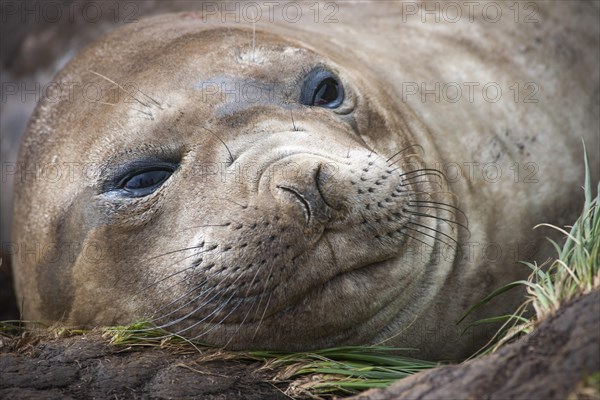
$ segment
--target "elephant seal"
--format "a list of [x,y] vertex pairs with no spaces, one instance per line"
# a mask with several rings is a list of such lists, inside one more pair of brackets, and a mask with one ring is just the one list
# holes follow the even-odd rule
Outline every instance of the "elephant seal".
[[[485,330],[475,329],[465,338],[456,322],[469,306],[500,285],[528,274],[518,260],[543,261],[550,254],[532,228],[541,221],[562,225],[575,220],[583,179],[582,137],[589,147],[598,145],[598,35],[591,5],[538,4],[539,21],[531,25],[506,18],[492,23],[481,16],[454,22],[425,20],[397,1],[374,6],[340,3],[337,24],[258,21],[256,25],[223,21],[218,15],[196,12],[157,16],[120,28],[82,51],[59,73],[50,92],[35,110],[20,152],[13,225],[17,292],[25,319],[91,326],[126,323],[145,318],[175,334],[234,349],[303,350],[347,344],[383,343],[420,349],[422,357],[453,358],[465,356],[485,339]],[[471,320],[513,309],[522,299],[515,295],[472,316]],[[598,154],[590,154],[595,180],[598,176]]]

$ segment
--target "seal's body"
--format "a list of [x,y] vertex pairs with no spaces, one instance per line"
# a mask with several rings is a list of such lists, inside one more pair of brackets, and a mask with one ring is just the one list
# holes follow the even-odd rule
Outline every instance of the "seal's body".
[[[590,4],[575,6],[553,3],[538,11],[536,23],[516,23],[511,16],[492,23],[479,15],[456,22],[424,22],[397,1],[377,6],[342,4],[334,24],[259,23],[254,34],[252,25],[221,23],[220,16],[192,13],[160,16],[121,28],[80,53],[55,79],[60,84],[79,82],[88,95],[78,98],[76,91],[38,105],[21,150],[15,202],[14,241],[37,250],[14,257],[17,290],[25,318],[88,325],[126,323],[145,317],[180,335],[228,347],[297,350],[346,344],[379,343],[418,348],[431,357],[460,357],[482,341],[460,338],[463,327],[454,325],[467,308],[496,287],[528,274],[518,260],[546,260],[541,232],[531,230],[537,223],[567,224],[577,216],[583,174],[582,138],[591,149],[598,147],[598,31]],[[484,311],[491,316],[511,309],[522,299],[514,297]],[[591,153],[594,179],[598,179],[598,155]]]

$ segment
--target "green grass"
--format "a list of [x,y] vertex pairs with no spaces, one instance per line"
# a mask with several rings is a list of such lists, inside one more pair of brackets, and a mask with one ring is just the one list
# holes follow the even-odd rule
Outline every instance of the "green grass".
[[373,388],[385,388],[397,380],[427,369],[434,368],[440,364],[397,355],[396,353],[413,349],[405,349],[381,346],[347,346],[300,353],[250,352],[252,356],[264,359],[267,367],[280,370],[276,378],[280,380],[294,380],[287,391],[290,396],[313,395],[328,395],[344,393],[354,393]]
[[20,333],[25,329],[23,321],[15,320],[3,320],[5,321],[0,321],[0,333],[4,332],[7,333]]
[[600,287],[600,216],[599,212],[600,202],[600,182],[597,186],[595,198],[592,192],[592,185],[587,156],[585,156],[585,181],[584,188],[585,198],[583,210],[580,216],[570,229],[566,230],[549,224],[540,224],[536,228],[543,226],[558,230],[565,235],[566,239],[562,247],[552,240],[548,239],[556,250],[556,258],[540,265],[524,262],[532,271],[528,279],[513,282],[498,289],[487,296],[468,310],[465,316],[500,295],[516,287],[526,286],[527,298],[513,314],[494,317],[478,321],[474,324],[493,322],[504,322],[501,328],[484,349],[475,354],[479,355],[494,351],[507,342],[521,335],[531,333],[540,321],[553,314],[566,302]]
[[395,381],[424,370],[436,367],[438,363],[406,357],[397,354],[413,349],[408,349],[380,346],[349,346],[297,353],[265,351],[246,351],[242,352],[228,351],[208,346],[203,343],[192,342],[179,336],[174,336],[163,330],[153,329],[147,322],[142,321],[129,325],[103,328],[103,336],[115,345],[138,346],[153,346],[168,347],[181,351],[189,345],[212,358],[229,359],[234,358],[263,361],[264,367],[274,372],[274,381],[291,381],[287,394],[294,397],[301,396],[322,396],[357,393],[366,389],[387,387]]
[[103,336],[109,340],[111,344],[118,345],[154,345],[160,339],[166,341],[178,343],[185,342],[179,336],[173,335],[169,335],[166,331],[159,329],[153,328],[148,321],[138,321],[128,325],[107,327],[103,329]]

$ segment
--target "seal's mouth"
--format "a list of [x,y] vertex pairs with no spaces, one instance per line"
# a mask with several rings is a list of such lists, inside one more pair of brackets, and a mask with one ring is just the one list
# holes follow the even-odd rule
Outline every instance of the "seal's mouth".
[[[337,274],[320,285],[313,287],[295,302],[288,304],[285,308],[274,313],[268,313],[266,302],[258,318],[245,318],[241,320],[207,320],[205,316],[192,316],[185,324],[194,326],[182,334],[188,338],[234,349],[287,349],[294,348],[301,349],[323,347],[320,341],[329,336],[333,338],[338,335],[336,342],[344,341],[338,337],[351,337],[357,325],[371,324],[373,320],[377,320],[384,311],[397,297],[389,286],[390,281],[389,271],[393,268],[394,258],[359,266]],[[394,286],[401,288],[408,283],[404,280]],[[273,331],[279,332],[277,340],[272,338]],[[387,284],[381,284],[384,277],[388,277]],[[169,329],[180,334],[177,329]]]
[[328,282],[333,282],[337,279],[341,279],[349,274],[357,273],[357,271],[366,272],[370,270],[380,268],[384,266],[394,259],[394,257],[390,257],[383,260],[365,264],[364,265],[360,265],[349,270],[341,272],[331,278]]

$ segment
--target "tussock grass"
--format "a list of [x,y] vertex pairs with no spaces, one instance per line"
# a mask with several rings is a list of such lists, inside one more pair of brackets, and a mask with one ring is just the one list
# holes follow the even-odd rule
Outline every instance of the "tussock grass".
[[273,371],[273,382],[290,382],[286,394],[294,397],[317,397],[357,393],[366,389],[386,387],[397,380],[426,369],[433,368],[440,364],[397,355],[403,351],[414,350],[382,346],[346,346],[299,353],[264,351],[228,351],[208,346],[202,343],[193,342],[160,329],[153,329],[149,323],[142,321],[130,325],[104,328],[102,335],[114,345],[129,346],[157,346],[174,350],[179,353],[192,352],[202,354],[202,359],[206,361],[214,359],[244,359],[264,362],[263,368]]
[[263,358],[266,363],[265,368],[271,368],[279,371],[274,380],[293,380],[285,393],[293,397],[304,396],[319,396],[345,393],[350,394],[373,388],[385,388],[397,380],[424,370],[436,367],[437,363],[396,355],[400,352],[414,349],[405,349],[381,346],[347,346],[307,352],[297,353],[251,352],[253,356]]
[[494,291],[468,310],[465,316],[500,295],[516,287],[526,286],[527,299],[513,314],[494,317],[475,322],[475,324],[494,322],[505,322],[486,347],[475,355],[479,355],[494,351],[504,344],[521,335],[531,333],[540,322],[557,311],[563,304],[600,287],[600,183],[597,184],[595,198],[592,192],[593,188],[587,156],[585,156],[585,182],[584,187],[585,199],[582,213],[570,229],[566,230],[549,224],[541,224],[535,227],[547,227],[558,230],[565,235],[566,239],[562,247],[553,240],[548,239],[556,251],[556,259],[541,264],[522,262],[533,271],[528,279],[510,283]]
[[116,345],[124,345],[155,346],[158,341],[177,343],[183,343],[184,341],[181,337],[174,335],[169,335],[166,331],[152,327],[148,321],[140,320],[129,325],[105,327],[103,330],[103,337],[109,340],[110,343]]
[[89,330],[66,327],[59,324],[48,325],[48,324],[38,321],[12,320],[0,321],[0,334],[12,335],[33,334],[44,336],[52,335],[56,337],[61,337],[73,335],[81,335],[89,332]]
[[[209,346],[204,343],[190,340],[153,327],[148,321],[139,321],[129,325],[105,327],[100,330],[102,337],[115,346],[129,347],[157,347],[169,350],[176,354],[197,354],[200,361],[222,360],[233,359],[258,361],[263,363],[262,369],[266,369],[272,372],[272,382],[288,382],[287,394],[292,397],[311,397],[318,398],[357,393],[367,389],[387,387],[395,381],[415,373],[438,366],[438,363],[420,360],[399,355],[404,351],[415,350],[382,346],[346,346],[299,353],[264,351],[231,351]],[[24,321],[2,321],[0,325],[0,333],[33,335],[42,338],[82,335],[99,331],[76,329],[59,326],[46,327],[32,331],[27,328]]]
[[0,333],[20,333],[24,331],[25,327],[23,321],[17,320],[3,320],[5,321],[0,321]]

